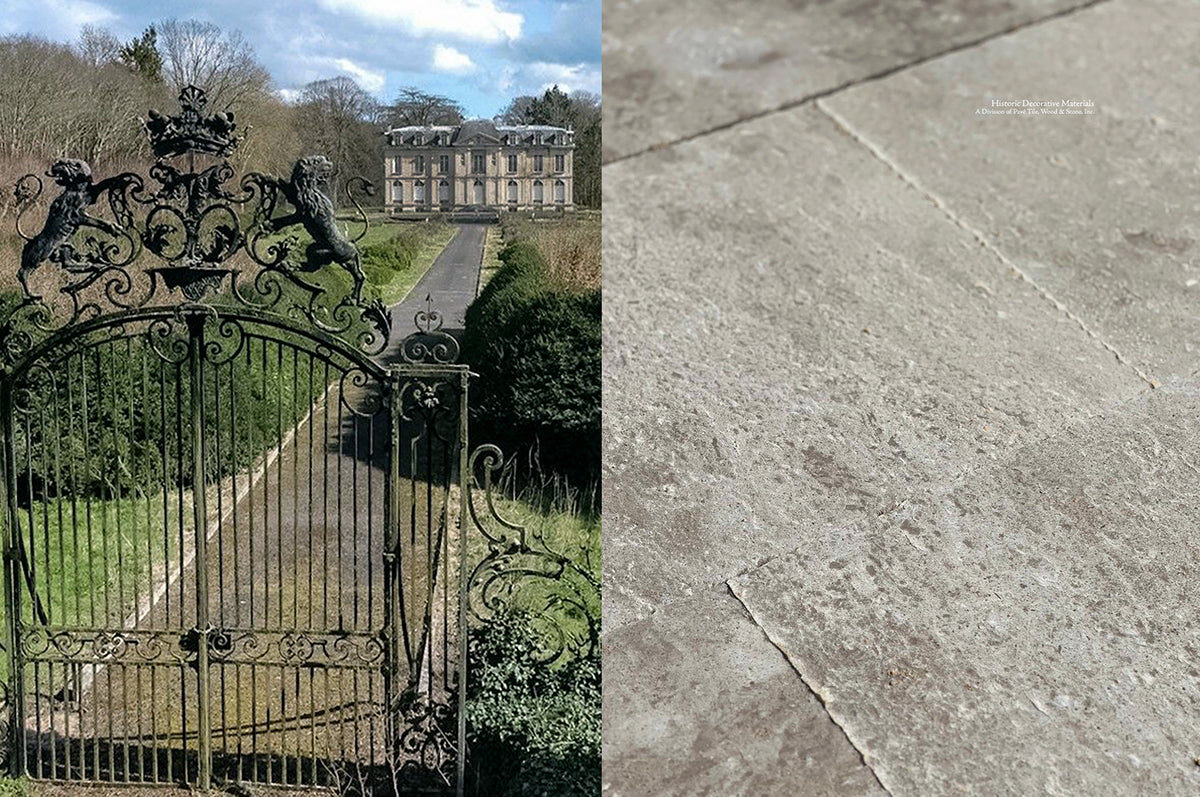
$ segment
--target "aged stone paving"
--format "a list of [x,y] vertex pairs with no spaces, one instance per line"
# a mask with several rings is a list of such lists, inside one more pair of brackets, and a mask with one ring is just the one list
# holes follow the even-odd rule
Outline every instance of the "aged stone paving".
[[[605,90],[610,107],[605,180],[605,780],[608,794],[1193,793],[1200,784],[1200,680],[1188,577],[1200,559],[1191,531],[1200,512],[1195,291],[1197,109],[1188,97],[1200,78],[1200,18],[1191,2],[997,3],[961,1],[936,4],[822,3],[762,4],[742,20],[725,5],[697,3],[688,17],[660,2],[620,5],[606,15]],[[973,112],[993,99],[1090,99],[1092,115],[981,117]],[[836,51],[836,75],[804,62]],[[719,66],[742,51],[753,64],[740,71]],[[677,64],[669,75],[637,64]],[[783,43],[778,59],[753,56]]]

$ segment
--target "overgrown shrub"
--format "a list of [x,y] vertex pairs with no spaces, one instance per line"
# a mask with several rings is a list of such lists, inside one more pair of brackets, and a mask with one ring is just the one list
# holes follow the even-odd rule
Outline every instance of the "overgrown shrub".
[[533,459],[545,473],[558,475],[581,489],[599,478],[601,392],[601,299],[599,290],[581,291],[560,287],[549,277],[545,261],[535,245],[523,239],[505,246],[498,255],[503,265],[467,311],[463,354],[479,377],[472,386],[473,439],[494,441],[520,459]]
[[536,659],[542,644],[529,615],[513,611],[471,631],[472,669],[468,692],[467,717],[470,732],[468,758],[474,794],[504,797],[571,797],[601,793],[601,672],[598,657],[569,660],[560,666],[550,667]]

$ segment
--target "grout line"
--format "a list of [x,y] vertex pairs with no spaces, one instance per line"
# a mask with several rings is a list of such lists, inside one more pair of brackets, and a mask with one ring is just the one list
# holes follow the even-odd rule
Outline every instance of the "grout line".
[[948,207],[942,199],[921,185],[916,178],[906,172],[879,147],[855,130],[848,121],[820,101],[815,101],[814,106],[829,118],[851,138],[865,148],[877,159],[885,165],[907,184],[931,202],[953,223],[970,234],[987,250],[1056,308],[1079,326],[1089,338],[1094,340],[1115,357],[1119,363],[1133,370],[1141,380],[1154,389],[1161,385],[1149,376],[1097,333],[1079,316],[1072,311],[1060,300],[1044,288],[992,243],[987,238],[983,232],[972,226]]
[[826,698],[807,679],[799,666],[782,646],[769,632],[758,619],[746,601],[738,594],[731,580],[724,582],[728,592],[742,607],[752,622],[757,626],[764,636],[782,655],[811,694],[817,699],[829,720],[839,729],[846,740],[858,755],[863,765],[872,775],[881,788],[891,796],[894,792],[885,783],[868,759],[866,752],[852,737],[844,725],[835,718],[829,708]]
[[766,109],[748,114],[708,128],[602,161],[602,166],[607,166],[703,138],[732,128],[741,124],[785,112],[863,84],[878,81],[945,56],[973,48],[992,40],[1083,11],[1111,0],[1086,0],[1086,2],[1060,10],[1046,16],[1021,22],[977,38],[865,76],[849,80],[829,88],[814,92],[793,100],[789,100]]

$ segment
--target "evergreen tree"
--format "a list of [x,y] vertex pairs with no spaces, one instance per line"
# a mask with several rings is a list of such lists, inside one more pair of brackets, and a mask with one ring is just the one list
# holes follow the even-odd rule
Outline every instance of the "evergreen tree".
[[163,60],[157,48],[157,32],[154,26],[149,26],[141,36],[135,38],[121,48],[119,52],[119,57],[121,61],[127,68],[151,82],[157,83],[162,82]]

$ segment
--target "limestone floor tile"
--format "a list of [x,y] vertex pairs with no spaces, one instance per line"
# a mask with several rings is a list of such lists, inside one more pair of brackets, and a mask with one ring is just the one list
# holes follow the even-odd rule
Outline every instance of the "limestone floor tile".
[[[1200,364],[1200,272],[1195,241],[1200,234],[1200,188],[1195,141],[1200,137],[1200,106],[1194,100],[1200,80],[1200,14],[1193,0],[1112,0],[821,100],[821,104],[965,223],[980,232],[1028,276],[1088,322],[1093,330],[1156,380],[1193,372]],[[994,100],[1090,100],[1095,104],[1094,115],[980,116],[974,112]]]
[[803,108],[747,123],[737,128],[606,168],[604,349],[605,625],[612,628],[793,548],[823,528],[874,514],[929,481],[948,481],[1002,456],[1024,441],[1049,434],[1070,418],[1148,389],[1136,374],[996,257],[817,109]]
[[897,795],[985,794],[1193,794],[1200,790],[1200,633],[1194,577],[1200,565],[1200,474],[1195,453],[1200,431],[1200,382],[1176,382],[1093,417],[1075,421],[1054,437],[1030,442],[958,484],[920,490],[882,515],[808,539],[801,548],[731,582],[735,592],[821,696],[885,787]]
[[606,636],[604,666],[604,794],[616,797],[655,795],[873,795],[884,794],[870,771],[788,662],[747,615],[741,604],[722,585]]
[[620,157],[716,127],[952,48],[1084,4],[1084,0],[1009,0],[1005,2],[901,0],[733,0],[620,0],[605,5],[603,46],[606,117],[604,127],[605,160]]

